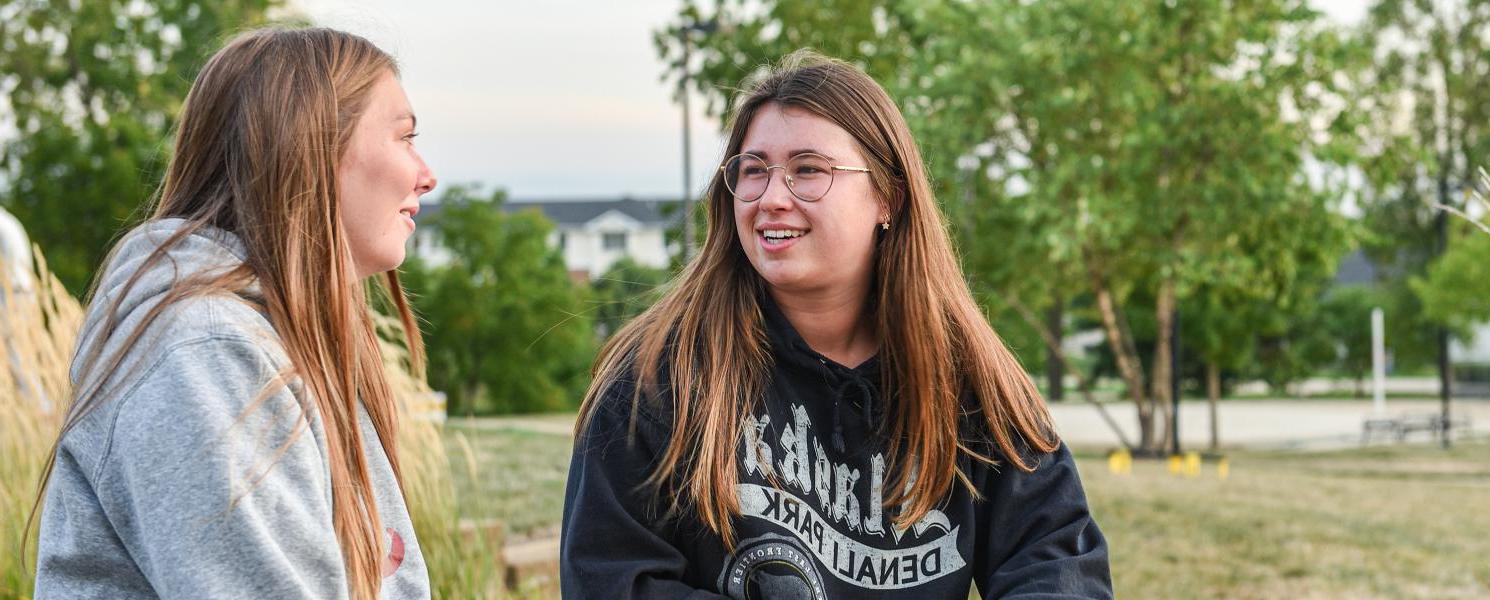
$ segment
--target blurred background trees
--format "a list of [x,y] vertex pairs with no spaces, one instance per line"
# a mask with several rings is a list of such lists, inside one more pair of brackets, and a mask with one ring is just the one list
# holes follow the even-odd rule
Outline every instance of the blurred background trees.
[[[1286,337],[1290,324],[1276,315],[1304,313],[1323,291],[1351,243],[1352,225],[1341,210],[1346,171],[1359,157],[1349,77],[1369,53],[1330,27],[1302,1],[1099,2],[1058,0],[1046,2],[929,3],[851,2],[687,5],[683,17],[720,23],[715,33],[700,39],[695,78],[709,105],[727,114],[731,84],[787,52],[803,46],[850,58],[868,70],[900,104],[919,140],[977,289],[985,290],[990,313],[1007,320],[1005,308],[1017,304],[1027,314],[1051,314],[1074,302],[1101,329],[1116,373],[1139,414],[1140,448],[1153,451],[1167,446],[1173,325],[1195,311],[1196,341],[1218,380],[1220,367],[1241,368],[1257,336]],[[1298,368],[1274,369],[1286,380],[1319,366],[1293,344],[1273,344],[1280,360]],[[1021,319],[1020,325],[1059,340],[1067,319]]]
[[180,0],[91,0],[84,2],[41,0],[0,2],[0,128],[0,203],[24,224],[33,241],[46,250],[52,269],[74,295],[81,295],[108,248],[124,226],[144,216],[140,206],[155,192],[169,158],[171,135],[181,103],[202,64],[232,33],[269,22],[270,11],[282,3],[278,0],[233,0],[209,3]]
[[[1444,221],[1433,203],[1463,207],[1488,149],[1490,2],[1378,0],[1359,26],[1343,29],[1300,0],[895,2],[694,0],[681,3],[676,24],[656,32],[654,43],[672,78],[686,71],[691,89],[722,120],[740,82],[791,51],[807,46],[862,66],[898,100],[920,143],[976,293],[999,329],[1053,398],[1061,396],[1063,379],[1110,387],[1139,409],[1140,447],[1158,449],[1166,443],[1170,359],[1178,344],[1187,393],[1216,398],[1235,381],[1260,379],[1280,393],[1302,378],[1327,374],[1361,381],[1370,362],[1364,320],[1372,307],[1385,308],[1394,368],[1398,373],[1427,373],[1439,354],[1438,327],[1464,337],[1490,315],[1482,303],[1486,241],[1462,223]],[[43,1],[0,3],[0,204],[18,217],[72,293],[81,294],[111,241],[158,185],[176,112],[201,61],[235,30],[294,17],[278,0],[247,0],[207,4],[169,0],[108,1],[77,3]],[[414,258],[406,270],[430,339],[432,383],[448,393],[456,415],[572,407],[587,379],[586,362],[604,338],[649,304],[671,273],[624,261],[586,283],[569,279],[542,216],[503,213],[502,194],[452,187],[435,227],[456,260],[437,267]],[[1371,262],[1370,280],[1343,286],[1334,279],[1342,259],[1354,251]],[[1100,345],[1073,352],[1069,342],[1085,331],[1100,334]],[[681,53],[684,28],[694,48],[686,64]]]
[[440,242],[451,254],[450,262],[433,268],[414,255],[404,266],[405,282],[424,321],[431,387],[447,393],[447,411],[452,415],[559,411],[576,407],[588,383],[588,367],[595,351],[594,319],[586,307],[586,290],[570,280],[559,252],[545,243],[553,224],[535,211],[504,212],[505,193],[501,189],[483,197],[476,188],[454,185],[442,192],[439,212],[423,222],[435,229]]

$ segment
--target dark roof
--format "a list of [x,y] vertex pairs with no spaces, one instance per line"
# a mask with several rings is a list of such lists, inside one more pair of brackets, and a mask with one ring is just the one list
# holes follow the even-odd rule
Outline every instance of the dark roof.
[[[671,207],[679,201],[671,199],[639,199],[626,197],[617,199],[570,199],[514,200],[503,203],[504,210],[511,212],[536,208],[549,219],[560,225],[582,225],[609,211],[618,211],[640,222],[650,224],[666,223],[677,219],[676,212]],[[439,202],[421,202],[419,220],[437,214],[440,208]]]
[[1369,259],[1362,250],[1357,249],[1342,259],[1337,269],[1334,279],[1334,285],[1362,285],[1370,286],[1378,284],[1378,266]]

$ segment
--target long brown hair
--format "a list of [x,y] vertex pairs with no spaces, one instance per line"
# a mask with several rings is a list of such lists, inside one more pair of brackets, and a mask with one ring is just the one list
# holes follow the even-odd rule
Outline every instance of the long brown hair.
[[[186,223],[151,253],[107,308],[101,329],[77,355],[90,384],[78,386],[58,440],[103,401],[128,369],[124,360],[152,322],[181,299],[208,294],[257,298],[292,364],[268,383],[255,404],[297,378],[323,424],[331,480],[334,529],[342,551],[353,598],[376,598],[381,587],[382,532],[358,424],[358,401],[363,404],[396,475],[402,481],[395,445],[397,425],[395,398],[386,379],[369,306],[369,288],[357,280],[340,214],[336,170],[375,83],[385,74],[398,72],[394,60],[363,37],[323,28],[258,30],[239,35],[213,56],[198,75],[182,107],[174,150],[152,219],[181,218]],[[105,357],[102,349],[120,326],[119,305],[140,277],[176,243],[211,226],[237,235],[247,253],[243,264],[225,273],[185,276],[150,310],[113,355]],[[416,373],[422,369],[422,343],[395,270],[369,286],[399,314]],[[92,302],[103,302],[96,277]],[[42,482],[52,473],[49,461]]]
[[[852,65],[800,50],[746,88],[738,102],[724,156],[737,154],[755,114],[768,104],[801,109],[833,122],[854,137],[872,172],[873,186],[888,205],[892,227],[878,241],[869,303],[878,332],[890,446],[887,507],[900,507],[894,523],[902,528],[920,519],[949,493],[955,477],[977,495],[958,462],[959,453],[993,464],[997,460],[960,431],[960,392],[969,391],[977,398],[979,439],[986,439],[1020,471],[1035,468],[1020,451],[1020,438],[1031,451],[1051,452],[1059,445],[1046,406],[1026,373],[990,327],[968,289],[934,197],[918,149],[898,108],[877,82]],[[658,489],[675,481],[680,488],[668,508],[670,515],[692,506],[704,524],[732,545],[732,517],[738,514],[736,451],[742,421],[762,395],[772,363],[758,298],[765,285],[744,254],[733,221],[733,200],[717,170],[707,192],[708,240],[662,299],[619,331],[601,351],[577,429],[583,432],[610,382],[635,375],[634,415],[643,399],[671,389],[673,438],[645,483]],[[661,364],[671,366],[665,387],[659,380]]]

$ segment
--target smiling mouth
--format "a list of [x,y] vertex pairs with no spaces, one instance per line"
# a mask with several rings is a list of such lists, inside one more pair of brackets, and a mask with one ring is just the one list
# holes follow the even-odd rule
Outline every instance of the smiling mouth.
[[761,244],[768,249],[783,249],[791,245],[798,239],[808,234],[808,230],[802,229],[766,229],[757,231],[758,236],[761,240]]
[[807,230],[800,230],[783,229],[779,230],[764,230],[760,232],[760,236],[769,241],[781,241],[798,238],[807,234]]
[[399,214],[411,232],[417,228],[417,224],[413,217],[419,212],[417,208],[405,208],[399,210]]

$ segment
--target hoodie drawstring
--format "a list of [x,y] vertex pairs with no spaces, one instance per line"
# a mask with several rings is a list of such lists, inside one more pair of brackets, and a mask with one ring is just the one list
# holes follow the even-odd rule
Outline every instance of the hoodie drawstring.
[[[861,406],[865,424],[867,429],[873,429],[873,401],[874,388],[868,380],[853,371],[848,371],[844,381],[833,387],[833,420],[832,443],[836,452],[844,452],[846,448],[843,432],[843,424],[840,403],[848,394],[850,390],[856,388],[863,399]],[[833,373],[826,363],[820,360],[819,364],[825,376],[831,379],[839,379],[839,374]]]

